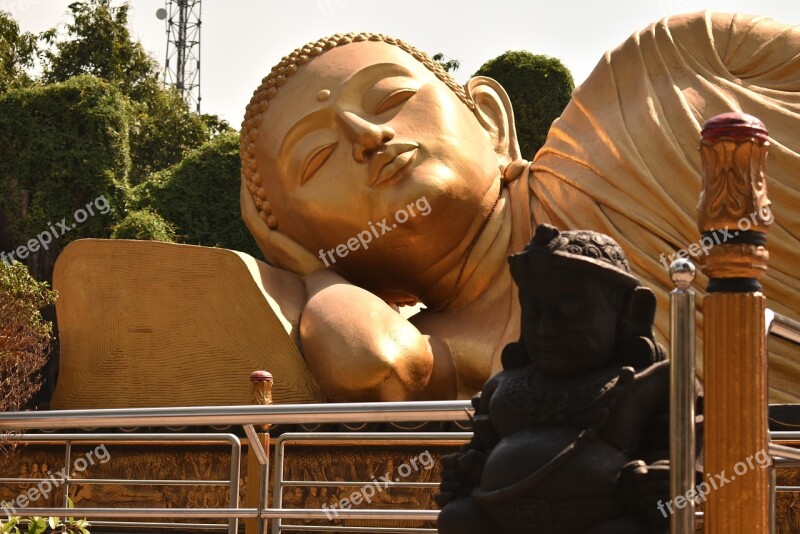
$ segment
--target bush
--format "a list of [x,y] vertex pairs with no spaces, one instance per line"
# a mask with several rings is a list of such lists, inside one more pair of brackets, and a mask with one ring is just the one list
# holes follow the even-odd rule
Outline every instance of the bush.
[[148,180],[133,189],[133,207],[137,209],[152,209],[175,228],[176,240],[182,243],[225,248],[242,251],[260,258],[260,252],[241,219],[239,202],[240,180],[239,138],[237,132],[228,132],[218,136],[201,147],[190,152],[180,163],[169,169],[155,174]]
[[[90,76],[78,76],[63,83],[13,90],[0,97],[0,250],[12,250],[54,227],[59,235],[47,249],[32,253],[28,262],[32,276],[42,280],[50,280],[55,258],[67,243],[82,237],[109,237],[111,225],[123,215],[128,191],[127,178],[130,166],[128,134],[128,106],[125,98],[109,84]],[[81,222],[72,220],[75,211],[102,197],[109,207]],[[56,225],[65,218],[67,228],[76,223],[67,233]]]
[[76,520],[72,518],[67,518],[63,521],[54,517],[48,518],[38,517],[34,517],[22,519],[14,517],[10,519],[5,523],[0,520],[0,533],[7,534],[65,534],[69,533],[78,534],[90,534],[88,527],[91,525],[84,519],[80,520]]
[[122,220],[114,226],[111,235],[111,239],[152,240],[170,242],[174,242],[175,233],[174,228],[161,217],[161,216],[149,209],[133,210]]
[[[52,325],[41,318],[40,310],[46,306],[53,304],[56,296],[44,282],[38,282],[31,277],[23,264],[17,262],[9,263],[0,260],[0,392],[0,411],[19,411],[25,408],[28,403],[41,386],[39,372],[46,362],[52,341]],[[0,444],[6,445],[5,440],[9,435],[5,434],[0,437]]]
[[569,102],[574,88],[574,83],[571,73],[558,59],[542,55],[535,55],[526,51],[509,51],[483,64],[475,74],[496,79],[506,90],[513,105],[516,124],[516,129],[522,157],[531,160],[536,153],[544,144],[552,122],[559,117]]

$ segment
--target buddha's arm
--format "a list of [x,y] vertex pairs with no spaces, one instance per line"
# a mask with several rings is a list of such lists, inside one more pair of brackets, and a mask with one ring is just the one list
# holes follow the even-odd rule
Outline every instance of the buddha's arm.
[[329,400],[340,401],[451,399],[456,397],[455,370],[447,347],[443,342],[422,334],[410,323],[377,296],[351,284],[334,272],[323,270],[309,274],[305,279],[308,299],[300,321],[300,334],[305,358]]

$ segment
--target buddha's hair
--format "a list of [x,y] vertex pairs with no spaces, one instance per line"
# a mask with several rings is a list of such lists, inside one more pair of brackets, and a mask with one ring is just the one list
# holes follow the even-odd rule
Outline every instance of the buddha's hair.
[[258,137],[258,129],[262,125],[264,112],[268,110],[270,102],[276,95],[280,87],[303,66],[328,50],[355,42],[368,41],[384,42],[402,49],[421,63],[454,92],[457,97],[471,110],[475,111],[475,103],[466,90],[449,75],[440,64],[432,59],[425,53],[405,42],[382,34],[368,33],[348,33],[335,35],[317,40],[294,50],[291,54],[284,56],[279,64],[274,66],[255,91],[247,107],[240,134],[240,155],[243,175],[247,180],[247,188],[253,196],[261,219],[272,228],[277,227],[277,222],[272,214],[262,177],[258,175],[255,154],[255,143]]

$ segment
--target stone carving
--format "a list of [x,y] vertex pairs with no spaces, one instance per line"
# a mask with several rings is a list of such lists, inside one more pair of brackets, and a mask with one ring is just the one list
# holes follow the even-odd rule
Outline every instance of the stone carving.
[[444,471],[439,502],[444,505],[438,528],[442,534],[544,532],[608,534],[663,532],[668,522],[658,510],[657,502],[669,500],[668,438],[669,369],[662,350],[654,341],[652,327],[656,297],[632,275],[622,249],[608,236],[588,231],[560,232],[549,225],[540,225],[526,251],[509,258],[522,308],[521,339],[504,347],[502,371],[489,380],[475,401],[474,438],[459,454],[443,458]]

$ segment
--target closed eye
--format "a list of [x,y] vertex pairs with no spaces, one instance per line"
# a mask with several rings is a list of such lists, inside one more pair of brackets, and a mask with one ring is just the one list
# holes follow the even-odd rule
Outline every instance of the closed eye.
[[417,93],[417,89],[409,88],[403,88],[394,91],[381,101],[376,110],[375,113],[377,115],[381,114],[400,105]]
[[302,172],[300,184],[302,185],[306,183],[314,174],[328,159],[338,144],[338,141],[323,146],[314,151],[308,160]]

